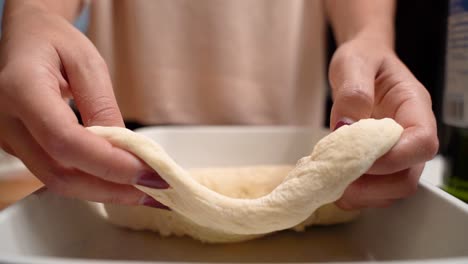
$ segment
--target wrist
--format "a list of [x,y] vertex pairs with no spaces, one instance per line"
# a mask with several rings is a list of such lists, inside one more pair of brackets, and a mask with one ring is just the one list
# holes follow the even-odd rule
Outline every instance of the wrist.
[[373,23],[350,32],[341,36],[340,40],[337,40],[339,46],[352,41],[355,42],[363,43],[370,46],[376,46],[382,48],[387,48],[394,51],[394,30],[393,25],[387,25],[383,24],[377,25]]
[[33,1],[27,0],[25,1],[7,1],[5,4],[5,12],[4,10],[2,29],[5,32],[7,32],[9,28],[15,24],[15,21],[22,21],[35,13],[47,12],[46,8],[41,1]]
[[62,17],[71,22],[77,17],[82,7],[82,0],[65,0],[67,1],[59,0],[24,0],[18,1],[14,0],[10,0],[5,2],[3,23],[3,27],[11,21],[19,19],[23,19],[28,16],[34,13],[39,13],[53,15],[57,15]]
[[367,39],[384,43],[388,46],[393,47],[394,37],[394,26],[395,4],[395,0],[355,0],[351,1],[333,0],[326,0],[325,4],[327,15],[335,36],[338,45],[348,42],[355,39]]

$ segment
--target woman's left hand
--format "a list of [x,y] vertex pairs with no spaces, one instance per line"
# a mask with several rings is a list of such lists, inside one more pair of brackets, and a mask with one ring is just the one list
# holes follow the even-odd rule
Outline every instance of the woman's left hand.
[[335,203],[340,207],[347,210],[369,207],[385,207],[402,198],[408,197],[416,191],[425,162],[433,158],[438,149],[438,143],[436,121],[431,107],[432,103],[428,92],[396,55],[392,47],[388,47],[378,42],[363,38],[357,38],[342,44],[337,50],[333,57],[329,70],[329,79],[332,87],[334,102],[331,113],[331,128],[336,129],[340,126],[365,118],[374,118],[378,119],[388,117],[393,118],[404,128],[404,132],[396,145],[385,155],[375,162],[369,171],[349,186],[342,197]]

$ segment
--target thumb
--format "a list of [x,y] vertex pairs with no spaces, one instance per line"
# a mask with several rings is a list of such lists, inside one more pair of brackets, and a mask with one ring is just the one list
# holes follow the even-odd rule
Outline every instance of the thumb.
[[364,118],[368,118],[372,115],[374,102],[374,84],[376,71],[367,65],[364,60],[353,56],[343,56],[338,50],[331,62],[329,70],[329,80],[331,85],[333,97],[333,103],[330,120],[330,127],[333,131],[343,124],[349,124]]
[[107,66],[105,62],[91,42],[84,37],[76,41],[78,47],[66,46],[61,47],[64,52],[60,54],[66,75],[70,85],[70,89],[85,126],[99,125],[108,126],[119,126],[124,127],[124,123],[115,98]]

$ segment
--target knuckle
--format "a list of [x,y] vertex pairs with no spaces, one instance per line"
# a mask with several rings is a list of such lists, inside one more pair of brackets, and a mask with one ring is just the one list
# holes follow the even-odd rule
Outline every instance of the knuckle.
[[83,56],[81,62],[81,66],[94,71],[98,71],[102,72],[103,71],[107,72],[108,68],[107,64],[103,58],[96,52],[89,52],[87,55]]
[[363,84],[355,83],[345,82],[341,87],[338,93],[338,97],[344,102],[351,102],[357,106],[365,107],[370,108],[374,105],[374,98],[372,94],[363,87]]
[[339,65],[342,65],[347,62],[350,62],[362,64],[364,63],[363,57],[357,54],[355,49],[354,48],[353,50],[352,45],[343,44],[345,45],[340,46],[337,50],[333,55],[331,64],[336,66],[339,67]]
[[436,134],[436,130],[435,128],[433,129],[426,129],[422,131],[419,133],[420,149],[420,154],[425,160],[429,160],[433,158],[437,153],[439,148],[439,143],[438,138]]
[[99,121],[100,122],[104,122],[120,120],[121,117],[120,112],[114,100],[108,96],[99,96],[101,97],[94,98],[89,101],[91,104],[96,106],[96,110],[91,113],[87,114],[86,119],[87,123]]
[[427,150],[427,157],[431,159],[438,153],[439,147],[439,142],[437,138],[432,138],[428,143]]
[[430,92],[428,91],[424,85],[417,80],[413,79],[409,79],[411,80],[404,82],[405,86],[407,89],[406,90],[414,92],[413,96],[425,102],[429,105],[432,105],[432,100]]
[[343,76],[343,74],[347,68],[352,67],[354,68],[366,66],[366,58],[361,53],[357,53],[355,48],[354,50],[350,45],[345,44],[340,46],[337,50],[333,55],[330,63],[329,70],[329,79],[332,81],[336,79],[341,79]]

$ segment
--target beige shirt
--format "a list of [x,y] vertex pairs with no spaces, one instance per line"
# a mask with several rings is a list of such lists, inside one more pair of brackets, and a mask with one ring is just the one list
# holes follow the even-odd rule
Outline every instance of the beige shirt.
[[117,100],[125,119],[147,124],[323,124],[325,96],[324,39],[323,3],[316,0],[99,0],[92,2],[89,36],[108,64]]

